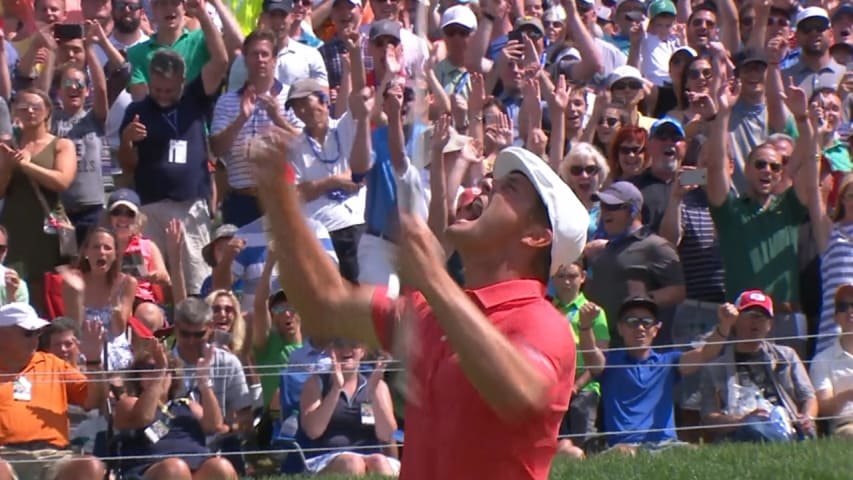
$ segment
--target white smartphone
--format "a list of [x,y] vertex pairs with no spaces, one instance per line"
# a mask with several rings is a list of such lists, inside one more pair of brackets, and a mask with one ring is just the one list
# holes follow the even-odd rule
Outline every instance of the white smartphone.
[[679,180],[680,185],[698,185],[703,186],[707,184],[707,168],[696,168],[698,169],[685,170],[680,173]]

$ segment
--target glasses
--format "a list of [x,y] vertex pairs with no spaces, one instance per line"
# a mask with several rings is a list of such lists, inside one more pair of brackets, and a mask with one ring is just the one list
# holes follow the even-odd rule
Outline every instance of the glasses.
[[644,153],[644,147],[640,146],[633,146],[635,147],[627,146],[620,146],[618,152],[622,155],[638,155]]
[[526,28],[519,31],[519,33],[524,35],[528,37],[533,40],[538,40],[543,38],[543,33],[536,29]]
[[687,73],[687,77],[691,80],[697,80],[701,78],[707,80],[711,78],[713,72],[711,68],[704,68],[702,69],[689,69]]
[[611,88],[611,90],[624,90],[628,89],[635,90],[640,90],[642,87],[642,82],[635,80],[631,80],[627,81],[619,81],[615,82]]
[[569,168],[570,175],[575,176],[579,176],[585,173],[590,176],[596,175],[599,171],[599,167],[596,165],[588,165],[584,166],[578,165],[574,165]]
[[853,302],[841,301],[837,301],[835,304],[835,312],[838,313],[845,313],[849,311],[853,306]]
[[715,21],[707,19],[696,18],[691,21],[691,26],[696,27],[701,27],[714,28],[716,24]]
[[767,26],[771,27],[775,26],[782,27],[790,27],[790,20],[786,18],[778,18],[769,17],[767,20]]
[[287,313],[291,314],[296,313],[294,309],[288,305],[284,303],[280,303],[270,307],[270,312],[274,315],[284,314]]
[[615,117],[603,117],[599,120],[598,124],[601,126],[606,126],[611,128],[615,126],[619,122],[619,118]]
[[17,111],[25,112],[27,111],[40,112],[44,110],[44,105],[32,103],[21,103],[14,106]]
[[829,25],[825,23],[817,23],[809,25],[803,25],[801,24],[797,26],[797,32],[807,35],[811,34],[815,32],[822,33],[829,29]]
[[782,164],[777,162],[770,162],[766,160],[756,160],[753,164],[757,170],[765,170],[768,166],[772,172],[776,173],[780,172],[782,168]]
[[654,326],[657,322],[655,318],[651,317],[643,317],[631,316],[623,319],[622,321],[628,326],[634,328],[641,326],[648,328]]
[[629,208],[629,204],[611,204],[601,203],[600,208],[605,211],[609,211],[613,212],[623,210],[625,210]]
[[444,35],[448,37],[453,37],[457,36],[466,37],[470,36],[471,30],[463,27],[449,26],[443,29]]
[[184,338],[188,338],[201,339],[207,334],[207,330],[197,331],[190,331],[178,329],[178,333],[180,337]]
[[561,28],[564,26],[562,22],[552,21],[546,21],[542,23],[545,28],[554,28],[556,29]]
[[76,79],[63,79],[62,86],[66,88],[72,88],[76,89],[81,90],[85,88],[85,84],[81,81]]
[[136,217],[136,213],[128,208],[119,207],[111,210],[110,212],[110,216],[117,217],[121,217],[134,218]]
[[128,9],[132,11],[136,11],[142,9],[142,5],[134,3],[123,1],[118,1],[114,3],[114,5],[116,10]]
[[234,307],[230,305],[215,305],[211,307],[214,314],[218,314],[222,313],[229,314],[234,314],[236,311]]
[[683,135],[675,131],[663,131],[661,132],[657,132],[651,137],[653,138],[662,141],[678,142],[684,139]]

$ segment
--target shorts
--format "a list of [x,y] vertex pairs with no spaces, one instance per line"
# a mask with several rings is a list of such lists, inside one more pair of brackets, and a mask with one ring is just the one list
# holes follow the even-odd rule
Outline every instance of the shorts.
[[611,451],[617,451],[620,446],[626,446],[634,448],[641,451],[654,454],[676,447],[691,447],[692,444],[675,439],[671,440],[665,440],[657,442],[629,443],[622,443],[611,446],[605,453]]
[[571,440],[574,445],[581,446],[591,434],[595,433],[599,399],[599,395],[594,391],[587,391],[583,390],[572,396],[568,411],[564,416],[560,426],[559,434],[561,439],[564,438]]
[[11,465],[18,480],[52,480],[56,478],[61,468],[75,457],[70,450],[62,450],[49,448],[34,450],[19,449],[12,447],[0,447],[0,457]]
[[[338,456],[345,453],[353,455],[366,456],[359,453],[347,451],[336,451],[306,459],[305,466],[306,472],[316,474],[321,472]],[[385,456],[385,458],[388,462],[394,475],[399,475],[400,467],[401,465],[399,460],[391,457]]]

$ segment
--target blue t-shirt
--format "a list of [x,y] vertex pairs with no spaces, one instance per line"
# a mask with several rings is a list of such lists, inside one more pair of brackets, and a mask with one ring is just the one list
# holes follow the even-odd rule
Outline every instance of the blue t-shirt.
[[607,441],[610,446],[621,444],[653,443],[676,439],[673,399],[673,387],[680,377],[677,365],[681,358],[682,352],[678,351],[658,353],[653,350],[646,360],[638,360],[630,356],[626,350],[606,352],[606,366],[599,378],[602,394],[601,399],[604,432],[627,432],[609,434]]

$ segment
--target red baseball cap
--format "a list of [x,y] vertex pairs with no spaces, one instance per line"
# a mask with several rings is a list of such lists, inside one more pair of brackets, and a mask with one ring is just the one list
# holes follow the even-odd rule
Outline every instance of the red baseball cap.
[[772,317],[774,316],[773,301],[771,297],[760,290],[749,290],[741,293],[737,299],[735,305],[740,313],[747,309],[755,307],[758,307],[766,311],[767,314]]

